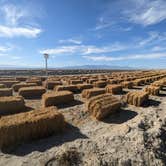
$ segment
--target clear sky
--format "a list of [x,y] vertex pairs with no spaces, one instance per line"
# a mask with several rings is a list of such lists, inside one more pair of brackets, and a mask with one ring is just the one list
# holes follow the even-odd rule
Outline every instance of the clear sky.
[[166,0],[0,0],[0,66],[8,65],[22,67],[41,67],[44,63],[42,53],[50,53],[49,63],[48,61],[50,67],[72,66],[79,65],[100,65],[124,66],[146,68],[166,68]]

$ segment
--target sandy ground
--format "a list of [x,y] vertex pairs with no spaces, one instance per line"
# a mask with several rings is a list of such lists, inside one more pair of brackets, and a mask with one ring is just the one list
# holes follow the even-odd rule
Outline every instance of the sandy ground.
[[[75,95],[76,102],[65,106],[61,106],[59,109],[64,115],[68,124],[67,125],[65,130],[62,134],[39,140],[19,145],[4,153],[0,152],[0,166],[74,166],[80,165],[91,166],[101,166],[120,165],[127,166],[134,165],[146,166],[153,165],[155,166],[166,165],[166,124],[166,90],[162,90],[160,96],[150,96],[150,101],[145,107],[137,107],[129,105],[126,105],[120,110],[103,121],[97,121],[84,112],[84,103],[79,94]],[[26,100],[26,105],[35,109],[40,109],[40,100]],[[119,98],[123,96],[116,96]],[[141,87],[137,89],[144,88]]]

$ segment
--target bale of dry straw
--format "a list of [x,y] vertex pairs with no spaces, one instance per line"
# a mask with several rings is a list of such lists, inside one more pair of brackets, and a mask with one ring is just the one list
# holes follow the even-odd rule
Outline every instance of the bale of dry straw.
[[54,90],[57,91],[67,91],[65,90],[70,91],[74,93],[80,92],[79,91],[76,85],[59,85],[55,87]]
[[76,85],[79,91],[81,92],[85,89],[89,89],[93,88],[93,85],[92,84],[88,84],[84,83],[86,84],[78,84]]
[[81,80],[69,80],[68,83],[71,84],[75,84],[73,85],[78,84],[82,84],[84,82]]
[[17,83],[19,83],[19,81],[0,81],[0,84],[4,84],[7,88],[11,88],[12,86],[13,85]]
[[128,92],[125,97],[125,102],[127,102],[129,104],[137,106],[142,106],[143,104],[144,103],[148,101],[148,97],[149,97],[147,92],[141,91],[131,91],[133,92]]
[[16,113],[22,111],[24,111],[25,107],[25,103],[23,97],[19,96],[12,96],[8,97],[0,97],[0,113],[1,115],[5,114]]
[[97,88],[104,88],[107,84],[107,82],[105,81],[95,81],[97,82],[93,82],[93,86]]
[[106,88],[106,92],[109,93],[114,94],[118,94],[122,93],[122,86],[121,85],[111,84],[112,85],[107,85]]
[[37,86],[37,84],[35,83],[30,83],[20,82],[22,83],[14,84],[12,87],[15,92],[18,92],[20,88],[26,87]]
[[122,87],[124,88],[131,89],[133,86],[133,82],[129,81],[125,81],[121,83]]
[[105,89],[103,88],[94,88],[90,89],[86,89],[82,91],[82,98],[88,99],[94,96],[100,95],[105,93]]
[[151,86],[147,86],[145,89],[145,93],[146,92],[150,95],[154,95],[158,96],[160,91],[160,87],[149,85]]
[[19,95],[23,96],[25,98],[38,98],[42,96],[46,91],[46,89],[44,87],[40,86],[34,86],[30,87],[24,87],[19,89]]
[[22,142],[27,142],[27,141],[41,138],[46,137],[50,135],[59,133],[60,132],[64,129],[65,123],[64,117],[61,113],[57,111],[57,109],[53,107],[51,107],[44,110],[36,110],[24,113],[16,114],[15,115],[2,117],[0,121],[0,148],[3,149],[12,145]]
[[13,95],[12,90],[12,88],[1,88],[0,91],[0,97],[8,96],[12,96]]
[[46,80],[43,84],[45,88],[53,90],[51,89],[54,89],[55,86],[62,85],[62,82],[61,81],[51,80]]
[[86,102],[86,110],[94,117],[99,120],[100,120],[106,117],[114,112],[119,110],[121,106],[121,104],[119,100],[115,97],[110,94],[104,94],[97,96],[93,97]]
[[136,86],[140,86],[145,82],[141,79],[137,79],[133,81],[133,85]]
[[42,107],[57,106],[63,104],[68,104],[74,101],[74,96],[72,92],[70,91],[53,91],[51,92],[45,93],[42,97]]

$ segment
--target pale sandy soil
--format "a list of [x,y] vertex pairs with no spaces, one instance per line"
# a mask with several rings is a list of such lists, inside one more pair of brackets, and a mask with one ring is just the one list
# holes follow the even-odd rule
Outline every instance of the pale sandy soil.
[[[76,102],[70,105],[61,107],[59,109],[64,115],[68,124],[63,134],[58,135],[36,141],[23,144],[13,148],[8,152],[4,153],[0,152],[0,166],[71,166],[83,165],[88,166],[102,166],[119,165],[128,166],[132,165],[149,166],[153,165],[158,166],[166,164],[166,97],[166,91],[162,91],[159,97],[150,96],[150,102],[144,107],[137,107],[129,105],[123,106],[122,110],[102,121],[97,121],[84,112],[84,104],[79,94],[75,95]],[[40,100],[26,100],[27,106],[37,109],[40,109]],[[122,96],[116,96],[120,98]]]

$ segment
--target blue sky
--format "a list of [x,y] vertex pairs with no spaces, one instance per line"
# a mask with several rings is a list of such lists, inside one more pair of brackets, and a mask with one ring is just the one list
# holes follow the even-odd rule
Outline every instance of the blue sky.
[[9,66],[7,65],[22,67],[42,67],[44,64],[43,53],[50,53],[49,63],[48,61],[50,67],[54,67],[82,65],[98,65],[103,64],[115,66],[126,66],[142,68],[166,68],[166,0],[69,0],[0,0],[0,66]]

